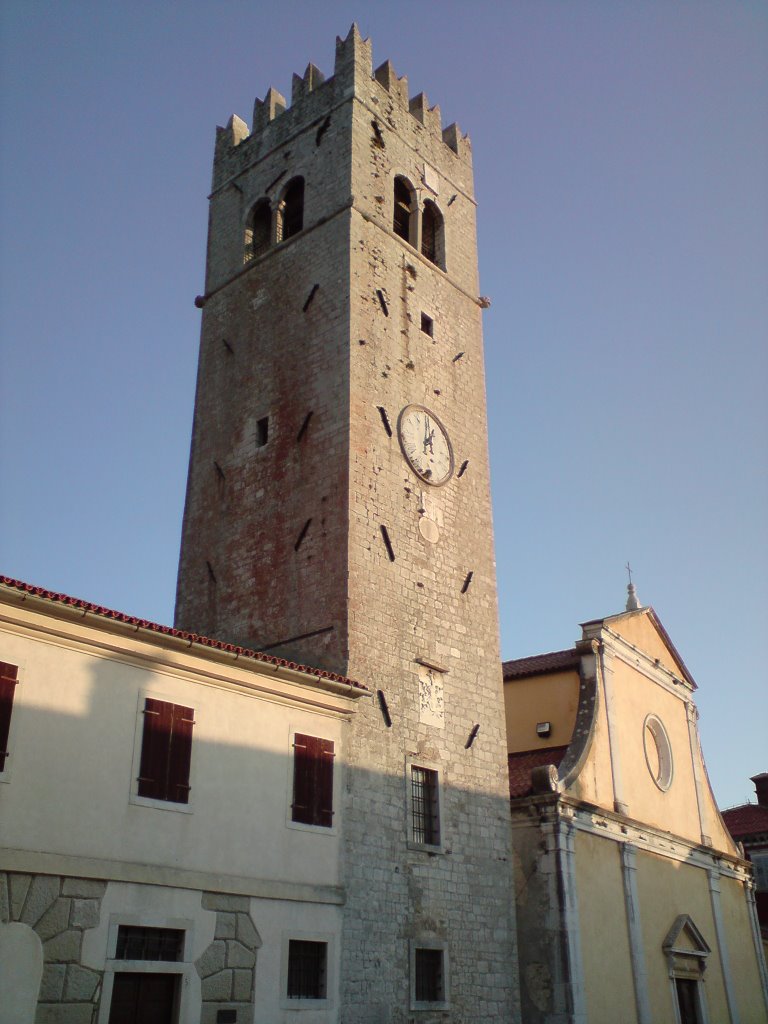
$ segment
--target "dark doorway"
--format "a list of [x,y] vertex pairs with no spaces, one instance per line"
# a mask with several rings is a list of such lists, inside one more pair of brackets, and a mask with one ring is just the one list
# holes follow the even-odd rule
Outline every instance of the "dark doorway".
[[698,984],[695,980],[679,978],[675,978],[675,984],[679,1007],[681,1024],[702,1024],[698,1008],[698,994],[697,990]]
[[177,1019],[176,1006],[176,998],[179,974],[115,973],[110,1011],[109,1024],[175,1024]]

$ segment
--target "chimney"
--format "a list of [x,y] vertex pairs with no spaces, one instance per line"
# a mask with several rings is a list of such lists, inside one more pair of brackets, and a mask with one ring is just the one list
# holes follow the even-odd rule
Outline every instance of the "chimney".
[[758,805],[768,807],[768,772],[764,772],[750,778],[754,782]]

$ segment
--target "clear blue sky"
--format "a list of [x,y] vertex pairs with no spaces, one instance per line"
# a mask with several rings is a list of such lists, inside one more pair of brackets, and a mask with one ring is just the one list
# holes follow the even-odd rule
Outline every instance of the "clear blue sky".
[[629,559],[642,602],[653,604],[699,684],[700,727],[714,790],[723,807],[751,796],[750,775],[768,769],[766,639],[768,612],[768,402],[768,6],[764,2],[633,0],[407,4],[208,2],[62,3],[7,0],[2,13],[2,93],[0,441],[0,572],[166,623],[171,622],[200,324],[192,299],[202,289],[208,192],[214,131],[234,111],[249,121],[254,97],[272,85],[289,96],[291,75],[312,61],[331,74],[335,39],[355,20],[373,40],[375,63],[388,59],[473,139],[481,253],[481,292],[494,300],[484,319],[503,653],[507,659],[570,646],[582,621],[622,609]]

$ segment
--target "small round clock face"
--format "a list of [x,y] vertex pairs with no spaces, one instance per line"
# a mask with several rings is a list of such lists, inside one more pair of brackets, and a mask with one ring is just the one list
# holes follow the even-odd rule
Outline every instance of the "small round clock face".
[[419,405],[408,405],[401,411],[398,421],[398,436],[403,453],[412,470],[427,483],[437,486],[443,484],[451,477],[454,467],[453,451],[446,431],[439,419],[429,410]]

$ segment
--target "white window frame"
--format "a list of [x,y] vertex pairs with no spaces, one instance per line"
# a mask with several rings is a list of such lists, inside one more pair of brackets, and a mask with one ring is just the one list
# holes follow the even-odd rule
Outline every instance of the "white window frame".
[[[280,1008],[293,1011],[316,1010],[330,1010],[333,1006],[333,994],[336,983],[336,959],[335,934],[328,932],[307,932],[291,930],[283,933],[281,945],[280,1000]],[[324,943],[326,948],[325,986],[326,996],[320,999],[309,999],[289,998],[287,994],[288,983],[289,945],[291,940]]]
[[186,814],[194,813],[196,762],[195,754],[196,738],[193,733],[189,783],[190,784],[189,799],[186,804],[140,796],[138,792],[138,779],[140,772],[143,739],[145,702],[147,698],[155,699],[166,703],[186,705],[176,695],[170,696],[164,691],[152,689],[141,689],[138,694],[135,721],[134,743],[129,793],[129,803],[139,806]]
[[[411,1011],[438,1011],[450,1009],[450,977],[448,943],[444,940],[427,937],[421,937],[409,940],[409,1003]],[[422,1001],[416,999],[416,951],[425,949],[442,951],[442,963],[443,999],[438,1001]]]
[[[406,807],[407,823],[406,821],[407,849],[422,851],[433,854],[443,854],[445,850],[445,842],[443,794],[444,782],[439,764],[415,755],[407,755],[405,765]],[[418,842],[414,839],[413,818],[412,770],[414,767],[428,770],[437,773],[437,813],[439,833],[439,843],[433,844]]]

